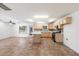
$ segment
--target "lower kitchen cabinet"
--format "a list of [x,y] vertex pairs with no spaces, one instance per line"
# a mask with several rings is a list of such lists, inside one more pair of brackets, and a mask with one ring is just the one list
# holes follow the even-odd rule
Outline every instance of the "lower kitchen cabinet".
[[44,38],[52,38],[52,33],[50,32],[42,32],[41,37]]
[[56,33],[55,36],[55,41],[58,42],[63,42],[63,34],[61,33]]
[[41,42],[41,35],[39,34],[33,34],[33,44],[40,44]]

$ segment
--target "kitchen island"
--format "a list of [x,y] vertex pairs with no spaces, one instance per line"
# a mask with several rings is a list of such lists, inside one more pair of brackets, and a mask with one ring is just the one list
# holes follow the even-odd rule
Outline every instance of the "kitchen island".
[[33,37],[33,44],[40,44],[41,42],[41,32],[34,32],[32,33]]

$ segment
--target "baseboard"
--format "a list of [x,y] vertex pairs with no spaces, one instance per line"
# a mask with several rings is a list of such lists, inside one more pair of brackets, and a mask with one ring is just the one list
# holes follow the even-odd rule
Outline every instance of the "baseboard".
[[69,48],[75,52],[79,54],[79,51],[77,51],[71,47],[64,43],[65,46]]
[[5,37],[0,37],[0,40],[12,37],[14,36],[3,36]]

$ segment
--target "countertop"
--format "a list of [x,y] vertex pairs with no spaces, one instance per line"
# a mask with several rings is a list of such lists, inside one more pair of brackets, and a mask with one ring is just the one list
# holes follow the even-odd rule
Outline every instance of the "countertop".
[[37,31],[33,32],[30,34],[41,34],[41,32]]

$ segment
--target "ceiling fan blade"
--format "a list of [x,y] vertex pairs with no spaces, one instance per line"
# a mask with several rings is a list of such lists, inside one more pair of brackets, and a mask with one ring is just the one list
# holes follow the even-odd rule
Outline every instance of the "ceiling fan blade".
[[11,9],[2,3],[0,3],[0,8],[4,9],[5,10],[13,10]]

